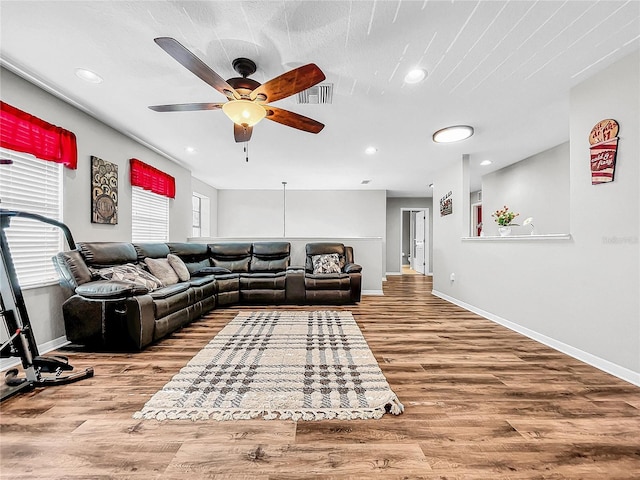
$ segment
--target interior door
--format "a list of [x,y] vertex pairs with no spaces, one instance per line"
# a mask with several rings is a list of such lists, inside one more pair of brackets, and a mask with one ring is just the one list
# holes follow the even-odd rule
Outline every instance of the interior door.
[[414,248],[413,270],[425,275],[425,256],[426,252],[425,239],[425,227],[426,219],[424,211],[419,211],[415,213]]

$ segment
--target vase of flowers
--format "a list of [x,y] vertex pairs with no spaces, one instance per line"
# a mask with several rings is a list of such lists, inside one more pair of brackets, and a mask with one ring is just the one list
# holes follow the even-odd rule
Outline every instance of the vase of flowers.
[[509,209],[506,205],[501,209],[497,210],[491,215],[498,224],[498,229],[501,236],[507,236],[511,234],[511,227],[515,225],[513,221],[519,214],[509,210]]

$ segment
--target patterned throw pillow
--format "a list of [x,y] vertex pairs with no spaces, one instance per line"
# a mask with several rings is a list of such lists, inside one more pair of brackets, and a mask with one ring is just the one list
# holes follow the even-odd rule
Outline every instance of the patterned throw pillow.
[[157,278],[140,267],[130,263],[126,264],[98,269],[92,269],[92,273],[101,279],[110,280],[119,280],[133,283],[144,286],[150,291],[151,291],[164,287],[164,284]]
[[170,254],[166,257],[170,265],[176,273],[180,281],[188,281],[191,276],[189,271],[187,267],[180,257],[174,254]]
[[324,254],[322,255],[316,255],[312,256],[313,272],[314,274],[331,273],[341,273],[340,258],[339,254]]
[[178,283],[179,278],[176,272],[170,264],[168,258],[151,258],[147,257],[144,261],[151,274],[156,277],[165,285],[172,285]]

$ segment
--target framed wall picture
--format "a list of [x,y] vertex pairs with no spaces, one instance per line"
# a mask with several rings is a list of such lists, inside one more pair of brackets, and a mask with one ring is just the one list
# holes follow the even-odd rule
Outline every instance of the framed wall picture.
[[440,199],[440,215],[443,216],[449,215],[453,213],[452,195],[452,191],[450,191]]
[[117,165],[94,156],[91,156],[92,208],[92,223],[107,224],[115,225],[118,221],[117,211],[118,209],[118,167]]

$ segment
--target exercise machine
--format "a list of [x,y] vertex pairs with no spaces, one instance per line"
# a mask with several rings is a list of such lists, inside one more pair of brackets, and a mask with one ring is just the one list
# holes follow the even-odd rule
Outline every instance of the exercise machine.
[[73,372],[74,368],[70,365],[67,357],[57,355],[40,356],[10,251],[5,230],[9,228],[12,219],[18,217],[31,219],[52,225],[62,230],[71,249],[76,247],[71,232],[65,224],[37,214],[4,209],[0,209],[0,316],[7,329],[8,339],[0,348],[0,358],[21,357],[24,376],[19,376],[19,370],[15,368],[8,370],[5,375],[5,383],[0,402],[18,393],[41,387],[70,383],[94,376],[93,368],[89,367],[82,371]]

